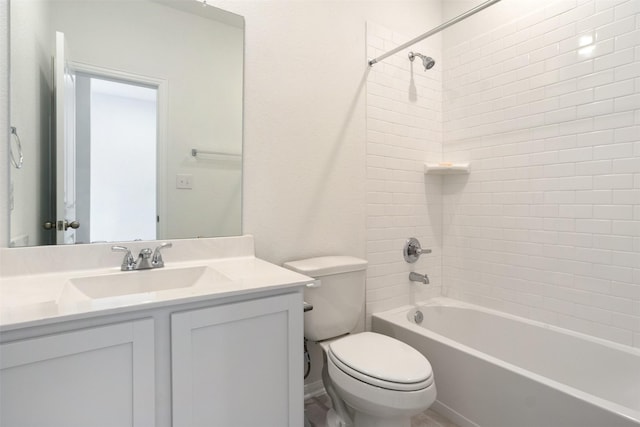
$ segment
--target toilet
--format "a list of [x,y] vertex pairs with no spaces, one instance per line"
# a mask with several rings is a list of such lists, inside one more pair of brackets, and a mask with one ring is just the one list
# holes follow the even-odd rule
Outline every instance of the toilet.
[[322,375],[323,385],[332,402],[332,408],[327,415],[327,427],[411,427],[411,417],[424,411],[436,400],[436,388],[430,363],[421,353],[399,340],[373,332],[352,333],[362,315],[365,296],[365,278],[367,261],[358,258],[345,256],[325,256],[284,263],[285,267],[316,279],[305,290],[305,301],[313,305],[313,309],[304,314],[304,330],[306,339],[319,343],[323,350],[324,365]]

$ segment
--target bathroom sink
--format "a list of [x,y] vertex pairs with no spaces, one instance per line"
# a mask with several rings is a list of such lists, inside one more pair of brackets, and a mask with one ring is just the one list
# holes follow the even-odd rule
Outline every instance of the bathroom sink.
[[148,301],[152,300],[161,293],[190,296],[197,288],[205,287],[209,288],[231,283],[230,279],[210,267],[203,266],[180,268],[166,268],[116,273],[72,278],[68,280],[59,299],[59,303],[71,303],[92,300],[108,300],[113,303],[120,302],[127,302],[131,303]]

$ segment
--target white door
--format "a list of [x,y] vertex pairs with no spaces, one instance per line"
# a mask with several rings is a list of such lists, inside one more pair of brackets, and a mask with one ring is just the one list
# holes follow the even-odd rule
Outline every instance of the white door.
[[75,78],[70,68],[66,57],[68,53],[64,33],[56,31],[56,46],[54,62],[55,125],[56,129],[56,244],[63,244],[75,243],[75,230],[69,226],[76,220],[75,158],[76,154],[75,145]]

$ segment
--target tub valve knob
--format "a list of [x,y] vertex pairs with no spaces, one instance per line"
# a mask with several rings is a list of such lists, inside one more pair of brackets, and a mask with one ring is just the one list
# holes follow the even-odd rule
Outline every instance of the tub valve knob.
[[431,249],[422,249],[420,242],[416,238],[412,237],[407,240],[405,244],[403,252],[404,258],[407,263],[415,263],[419,259],[420,255],[424,253],[427,254],[432,252]]

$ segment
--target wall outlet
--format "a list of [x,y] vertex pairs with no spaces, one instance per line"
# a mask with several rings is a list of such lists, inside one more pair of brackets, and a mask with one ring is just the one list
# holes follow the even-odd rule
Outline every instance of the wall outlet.
[[190,174],[177,174],[176,177],[176,188],[179,189],[192,189],[193,187],[193,176]]

